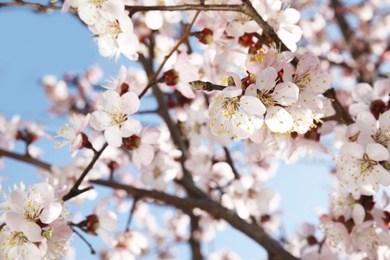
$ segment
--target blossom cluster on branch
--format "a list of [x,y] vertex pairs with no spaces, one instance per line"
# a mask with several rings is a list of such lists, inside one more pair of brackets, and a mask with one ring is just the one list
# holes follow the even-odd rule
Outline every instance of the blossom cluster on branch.
[[[390,226],[389,199],[386,189],[390,184],[390,79],[384,76],[388,70],[389,50],[387,17],[388,5],[378,2],[347,4],[338,0],[322,1],[301,1],[290,5],[278,0],[215,0],[197,1],[175,0],[153,1],[131,0],[68,0],[42,5],[16,0],[0,6],[29,6],[43,11],[60,9],[71,12],[93,33],[100,55],[119,61],[125,57],[139,64],[128,68],[122,65],[116,77],[104,81],[104,72],[97,66],[89,67],[83,74],[45,75],[42,79],[43,90],[51,104],[47,114],[69,118],[53,137],[39,124],[22,120],[18,115],[10,118],[0,115],[0,159],[7,157],[28,163],[40,169],[43,182],[26,187],[23,183],[3,192],[4,201],[0,203],[0,259],[58,259],[67,256],[73,234],[80,236],[95,254],[95,249],[82,234],[99,236],[108,247],[99,251],[100,259],[134,259],[139,256],[157,253],[158,259],[178,259],[177,243],[188,243],[194,260],[206,258],[202,245],[217,238],[217,233],[230,226],[245,234],[265,249],[270,259],[390,259]],[[278,192],[267,185],[267,180],[276,174],[279,162],[295,163],[302,159],[313,158],[318,152],[333,159],[334,164],[328,167],[336,186],[329,194],[329,209],[318,216],[319,225],[304,223],[291,238],[278,237],[281,226]],[[60,166],[42,161],[44,152],[35,145],[40,138],[54,139],[57,149],[69,145],[70,163]],[[83,217],[75,216],[66,208],[66,203],[81,205],[94,202],[94,209]],[[219,250],[209,254],[208,259],[241,259],[233,250]],[[95,203],[101,185],[112,189],[111,195]],[[151,207],[169,206],[162,217],[154,215]],[[15,152],[15,142],[25,143],[25,154]],[[118,223],[126,214],[128,219],[124,230],[118,230]],[[325,135],[334,140],[332,146],[323,142]],[[156,118],[153,124],[147,123],[149,117]],[[352,16],[358,21],[350,22],[347,17]],[[381,29],[386,32],[386,37],[377,32]]]

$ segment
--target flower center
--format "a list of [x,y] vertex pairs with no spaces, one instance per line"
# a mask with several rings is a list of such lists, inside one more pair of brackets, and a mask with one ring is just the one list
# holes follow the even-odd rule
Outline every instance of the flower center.
[[276,103],[270,95],[269,91],[263,90],[258,90],[257,96],[267,109],[268,108],[274,106],[275,102]]
[[232,118],[233,115],[237,113],[236,112],[239,108],[240,107],[240,103],[238,97],[233,97],[235,98],[225,98],[222,105],[224,116],[227,118]]
[[365,175],[364,174],[364,172],[368,171],[366,170],[372,171],[374,166],[378,164],[378,162],[370,159],[366,153],[365,152],[362,159],[360,159],[360,165],[359,165],[361,170],[361,174]]
[[376,142],[383,145],[383,146],[388,147],[388,144],[390,140],[390,133],[387,131],[385,131],[381,129],[375,133],[372,137]]
[[101,7],[101,6],[105,0],[90,0],[91,3],[97,7]]

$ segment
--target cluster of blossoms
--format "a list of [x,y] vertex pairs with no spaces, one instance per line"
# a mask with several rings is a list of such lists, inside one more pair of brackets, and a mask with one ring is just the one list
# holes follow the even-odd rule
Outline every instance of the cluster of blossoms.
[[76,8],[80,18],[96,36],[100,53],[102,56],[111,58],[115,56],[117,61],[122,53],[127,59],[135,60],[138,56],[139,42],[137,37],[132,30],[134,30],[132,21],[130,18],[128,13],[125,9],[125,5],[123,0],[100,0],[96,1],[82,0],[67,0],[64,5],[64,10],[68,9],[70,6]]
[[[0,116],[0,155],[7,155],[14,147],[14,141],[23,140],[27,146],[26,158],[49,172],[44,183],[18,188],[4,195],[5,201],[0,204],[0,234],[2,258],[53,259],[62,257],[66,252],[72,233],[70,225],[88,234],[100,237],[110,248],[100,252],[101,259],[134,259],[154,247],[160,259],[171,259],[177,256],[172,244],[187,241],[194,244],[215,239],[217,231],[223,230],[229,218],[212,215],[221,210],[237,216],[234,220],[274,234],[280,227],[277,192],[266,186],[266,181],[275,174],[278,158],[290,163],[309,156],[315,151],[332,154],[331,149],[318,141],[322,135],[340,131],[339,155],[335,158],[337,189],[329,195],[330,213],[321,215],[320,220],[324,236],[319,240],[314,225],[304,224],[289,243],[289,250],[293,255],[307,259],[335,259],[339,256],[354,259],[390,259],[390,235],[388,229],[390,222],[389,197],[384,193],[381,203],[375,200],[382,187],[390,186],[390,114],[389,110],[390,79],[381,79],[372,84],[359,83],[351,93],[345,92],[346,99],[329,97],[332,71],[316,55],[329,52],[334,61],[344,61],[344,46],[330,45],[314,48],[309,44],[295,52],[301,35],[316,42],[326,39],[324,17],[311,13],[315,30],[301,30],[309,25],[308,20],[300,21],[300,13],[280,0],[183,1],[179,0],[148,1],[147,5],[156,5],[148,11],[142,0],[64,0],[63,11],[72,8],[93,33],[102,56],[119,59],[121,54],[132,60],[138,60],[144,69],[121,67],[118,75],[105,85],[103,92],[96,91],[103,72],[96,67],[91,67],[81,76],[66,74],[62,80],[51,75],[43,78],[42,82],[46,95],[53,104],[49,111],[53,115],[71,115],[68,123],[57,131],[56,138],[62,138],[56,148],[69,144],[72,162],[62,167],[51,166],[35,159],[37,154],[31,145],[40,136],[49,137],[37,125],[21,122],[18,116],[8,120]],[[90,184],[102,184],[115,189],[110,196],[99,201],[90,214],[76,224],[67,221],[62,199],[80,206],[87,199],[94,200],[97,194]],[[381,36],[371,35],[376,55],[363,55],[353,63],[346,62],[343,67],[356,66],[363,82],[371,67],[362,65],[371,60],[386,61]],[[241,12],[226,12],[222,11],[196,12],[190,8],[194,3],[202,5],[238,7]],[[150,202],[171,204],[179,209],[173,213],[167,210],[159,219],[147,207]],[[258,24],[248,12],[250,6],[272,28],[284,44],[271,39],[267,28]],[[141,111],[141,96],[146,98],[151,88],[158,107]],[[193,198],[196,203],[207,197],[207,204],[217,206],[209,212],[181,202]],[[154,113],[161,117],[157,127],[146,125],[140,119],[141,113]],[[338,120],[340,111],[349,114],[355,122],[343,129],[333,125]],[[210,254],[209,259],[241,259],[234,252],[220,250]],[[118,213],[130,213],[128,227],[112,236],[118,225]],[[184,12],[155,10],[160,5],[172,6],[176,4],[191,9]],[[360,11],[368,22],[373,4],[368,7],[345,8]],[[353,56],[364,50],[355,38]],[[196,37],[202,45],[193,48],[189,37]],[[310,0],[295,4],[304,9],[312,6]],[[129,227],[133,215],[137,225],[143,232]],[[330,9],[322,7],[332,17],[340,8]],[[114,201],[116,211],[105,209]],[[213,91],[210,95],[198,90]],[[68,90],[73,84],[77,91]],[[202,53],[192,52],[199,47]],[[379,19],[372,23],[385,23]],[[154,194],[165,194],[158,198]],[[160,65],[154,76],[155,67]],[[129,195],[134,197],[130,204]]]
[[62,202],[56,197],[53,187],[45,183],[30,185],[28,189],[22,184],[7,194],[3,191],[5,201],[0,204],[0,210],[2,214],[0,218],[4,224],[1,229],[0,234],[1,246],[0,255],[2,259],[57,259],[63,256],[66,252],[72,235],[72,231],[66,220],[66,210],[63,206]]
[[290,64],[294,54],[287,52],[278,53],[275,49],[264,50],[248,59],[247,63],[248,81],[241,80],[237,74],[231,73],[227,79],[228,86],[215,96],[209,107],[211,133],[218,135],[225,135],[241,139],[250,138],[254,140],[265,131],[273,133],[288,133],[295,132],[303,135],[311,128],[315,127],[315,123],[320,121],[322,117],[330,115],[332,111],[326,98],[320,95],[326,91],[330,86],[331,79],[329,74],[321,69],[318,58],[310,54],[304,55],[300,60],[296,69]]

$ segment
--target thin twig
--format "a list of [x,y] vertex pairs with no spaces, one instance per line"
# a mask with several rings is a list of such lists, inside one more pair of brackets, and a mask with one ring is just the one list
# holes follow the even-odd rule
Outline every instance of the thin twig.
[[138,197],[134,197],[133,202],[132,208],[131,208],[128,219],[126,225],[126,231],[127,233],[130,229],[130,226],[132,218],[132,217],[134,214],[136,207],[137,203],[139,200],[139,198]]
[[92,168],[100,156],[108,145],[108,143],[105,143],[101,149],[96,153],[95,153],[93,158],[87,167],[86,167],[81,175],[67,194],[63,196],[63,200],[66,201],[88,190],[92,189],[92,187],[91,186],[81,190],[80,191],[79,187],[84,179]]
[[93,248],[91,244],[80,234],[82,233],[80,233],[75,229],[71,226],[71,228],[73,231],[75,233],[85,242],[90,249],[91,250],[91,254],[96,254],[96,252]]
[[47,163],[34,158],[28,155],[16,154],[18,153],[11,152],[0,148],[0,157],[4,156],[7,157],[23,162],[36,166],[49,172],[50,174],[52,166],[51,165]]

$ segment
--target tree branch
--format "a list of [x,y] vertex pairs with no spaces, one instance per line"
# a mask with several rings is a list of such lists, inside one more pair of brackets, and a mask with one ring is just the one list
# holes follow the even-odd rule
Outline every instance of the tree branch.
[[249,223],[238,216],[235,212],[224,207],[217,202],[210,199],[181,198],[161,192],[153,190],[148,190],[140,189],[125,185],[100,179],[101,180],[92,180],[89,182],[96,184],[117,189],[125,190],[130,195],[134,197],[145,197],[157,200],[184,210],[188,209],[199,208],[207,212],[216,219],[223,219],[228,222],[231,226],[247,235],[267,250],[270,259],[280,260],[293,259],[297,259],[288,252],[275,240],[268,235],[261,226]]
[[5,156],[3,157],[7,157],[23,162],[36,166],[49,172],[50,174],[51,172],[51,165],[45,162],[43,162],[28,155],[23,155],[8,151],[5,150],[0,148],[0,157]]
[[334,88],[330,88],[324,93],[322,94],[326,97],[330,99],[332,103],[332,107],[334,108],[335,112],[335,117],[338,123],[349,125],[354,123],[354,121],[351,116],[344,108],[338,100],[336,96],[336,92],[335,92]]
[[197,5],[183,4],[185,5],[167,6],[127,6],[124,8],[130,12],[130,16],[134,15],[136,12],[157,11],[231,11],[242,12],[242,5]]
[[108,143],[105,143],[101,149],[97,152],[94,155],[94,156],[88,166],[86,167],[81,175],[67,194],[63,196],[63,201],[66,201],[80,194],[93,188],[92,186],[88,187],[84,189],[80,190],[79,187],[84,179],[92,168],[100,156],[108,145]]

